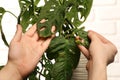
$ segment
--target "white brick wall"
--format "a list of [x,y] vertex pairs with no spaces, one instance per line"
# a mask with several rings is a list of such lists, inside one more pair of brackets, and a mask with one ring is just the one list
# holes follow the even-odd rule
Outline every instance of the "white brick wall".
[[[85,25],[87,30],[91,29],[99,33],[107,38],[114,43],[117,47],[120,52],[120,0],[94,0],[93,7],[90,14],[88,19],[87,20],[84,24]],[[15,32],[16,28],[16,21],[14,17],[10,16],[9,17],[7,13],[3,20],[4,24],[3,22],[4,31],[6,32],[7,40],[10,42]],[[115,62],[108,66],[108,80],[120,80],[120,53],[119,51],[116,57]],[[87,80],[87,74],[85,69],[86,59],[82,56],[80,64],[79,64],[77,69],[75,71],[73,78],[73,80]],[[6,9],[11,11],[15,13],[17,16],[19,13],[19,9],[18,5],[17,0],[11,0],[13,1],[7,0],[0,0],[0,6],[2,6],[6,7]],[[0,65],[5,64],[7,62],[8,48],[6,47],[5,46],[0,37]]]

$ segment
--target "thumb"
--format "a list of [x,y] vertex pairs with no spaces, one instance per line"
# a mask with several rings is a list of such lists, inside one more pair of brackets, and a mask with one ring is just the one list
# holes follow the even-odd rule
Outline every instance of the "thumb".
[[[79,43],[78,47],[85,57],[89,60],[89,56],[91,56],[89,54],[89,50],[82,45],[80,44]],[[78,36],[76,36],[76,40],[80,40],[78,41],[82,42],[81,38]]]
[[85,57],[89,60],[90,58],[89,52],[84,46],[80,45],[78,45],[78,47]]
[[98,42],[101,41],[96,32],[95,32],[91,30],[89,30],[88,33],[88,37],[90,38],[91,42],[96,41]]
[[17,30],[14,36],[13,40],[16,41],[20,41],[22,36],[22,29],[21,25],[18,24],[17,26]]

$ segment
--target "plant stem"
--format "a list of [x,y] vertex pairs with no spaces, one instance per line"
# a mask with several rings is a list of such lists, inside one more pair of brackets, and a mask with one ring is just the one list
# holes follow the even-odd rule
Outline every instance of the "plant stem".
[[9,11],[5,11],[11,14],[17,19],[18,17],[16,15]]

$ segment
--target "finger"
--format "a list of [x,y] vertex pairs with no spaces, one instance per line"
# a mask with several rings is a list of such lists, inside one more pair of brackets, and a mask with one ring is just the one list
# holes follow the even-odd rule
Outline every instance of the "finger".
[[47,39],[40,37],[38,41],[38,42],[40,45]]
[[98,37],[103,43],[106,43],[110,42],[111,44],[111,42],[98,33],[93,31],[89,31],[92,37],[92,35],[94,35]]
[[47,22],[45,21],[47,20],[43,19],[39,22],[42,23]]
[[33,39],[38,40],[39,40],[39,36],[37,32],[35,32],[33,36]]
[[[29,36],[33,36],[36,31],[37,27],[36,26],[38,25],[34,24],[25,34],[27,34]],[[42,23],[43,23],[47,20],[43,19],[39,22]]]
[[17,30],[14,36],[13,40],[16,41],[20,41],[22,36],[22,29],[21,25],[18,24],[17,26]]
[[[39,44],[39,46],[37,47],[39,51],[39,57],[40,56],[45,52],[49,45],[51,40],[51,38],[48,38],[48,39],[40,41]],[[41,50],[39,50],[39,49],[40,49]]]
[[34,24],[25,34],[31,37],[33,36],[36,31],[37,27],[36,29],[36,24]]
[[54,33],[56,29],[56,27],[54,26],[52,26],[51,32]]
[[[55,34],[51,35],[50,37],[46,38],[39,37],[39,43],[41,44],[47,40],[48,39],[53,39],[55,36]],[[55,26],[52,26],[51,32],[53,32],[54,34],[55,30]]]
[[78,45],[78,46],[80,50],[83,54],[89,61],[90,58],[89,51],[83,46],[82,45]]
[[44,41],[41,45],[44,46],[45,49],[47,49],[52,39],[53,38],[48,38],[48,39]]
[[55,36],[54,34],[52,35],[50,36],[52,37],[44,38],[40,37],[42,38],[39,38],[39,44],[43,45],[47,45]]
[[89,30],[88,32],[88,36],[91,40],[92,41],[96,40],[96,36],[97,37],[95,33],[93,31]]

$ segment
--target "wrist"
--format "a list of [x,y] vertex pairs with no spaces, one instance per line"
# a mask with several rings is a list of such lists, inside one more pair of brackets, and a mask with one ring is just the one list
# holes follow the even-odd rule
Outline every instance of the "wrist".
[[[10,80],[8,79],[15,80],[22,80],[22,76],[20,75],[19,71],[15,65],[13,63],[9,62],[8,62],[4,68],[0,71],[0,80]],[[6,78],[6,76],[7,76],[7,77]],[[13,76],[14,76],[14,77],[13,78]]]
[[[88,76],[89,78],[87,79],[91,80],[107,80],[107,73],[106,68],[106,64],[102,63],[104,62],[98,61],[91,61],[90,66],[89,64]],[[100,79],[99,78],[100,76]]]
[[100,65],[103,66],[107,66],[107,61],[103,59],[102,59],[99,57],[93,57],[92,61],[94,64],[92,65],[96,66],[94,65],[98,66]]

